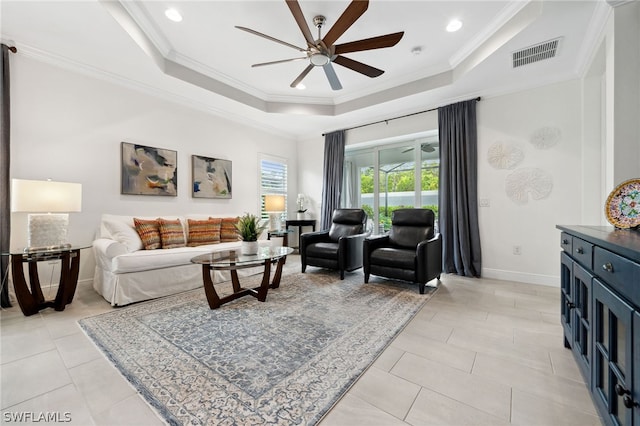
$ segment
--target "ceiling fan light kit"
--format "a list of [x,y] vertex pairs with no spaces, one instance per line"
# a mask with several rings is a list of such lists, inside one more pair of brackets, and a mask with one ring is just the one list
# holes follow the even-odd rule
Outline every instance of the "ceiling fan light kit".
[[318,30],[318,39],[314,40],[308,25],[297,0],[285,0],[306,42],[307,48],[305,49],[245,27],[235,26],[239,29],[306,53],[306,57],[301,57],[267,62],[251,65],[254,67],[277,64],[305,59],[309,59],[309,64],[295,80],[289,86],[295,89],[314,67],[322,67],[332,90],[341,90],[342,86],[332,65],[335,63],[371,78],[381,76],[385,71],[343,56],[343,54],[395,46],[403,38],[404,31],[336,45],[334,44],[364,13],[368,7],[368,0],[353,0],[323,38],[320,32],[327,19],[319,14],[313,18],[313,24]]

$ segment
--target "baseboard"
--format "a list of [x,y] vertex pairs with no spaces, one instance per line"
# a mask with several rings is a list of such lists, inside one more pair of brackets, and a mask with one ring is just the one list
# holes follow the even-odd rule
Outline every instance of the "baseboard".
[[558,276],[526,273],[521,272],[486,268],[482,268],[482,277],[487,278],[512,281],[554,287],[560,287],[560,277]]

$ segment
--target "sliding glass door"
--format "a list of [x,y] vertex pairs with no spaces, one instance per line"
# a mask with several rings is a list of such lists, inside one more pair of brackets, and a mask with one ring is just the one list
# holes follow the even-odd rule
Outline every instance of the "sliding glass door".
[[437,135],[432,135],[406,141],[365,148],[347,148],[345,155],[345,175],[341,204],[345,207],[361,207],[367,211],[370,220],[369,227],[375,234],[389,231],[392,212],[397,208],[425,207],[434,210],[437,217],[439,157]]

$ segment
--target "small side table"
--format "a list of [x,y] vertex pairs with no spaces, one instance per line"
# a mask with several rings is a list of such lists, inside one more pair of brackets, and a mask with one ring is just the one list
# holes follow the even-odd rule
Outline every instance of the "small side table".
[[308,226],[312,227],[312,231],[316,231],[316,219],[303,219],[301,220],[286,220],[286,230],[288,230],[290,226],[298,227],[298,246],[297,248],[299,252],[300,244],[300,236],[303,227]]
[[283,238],[283,247],[287,247],[288,245],[288,237],[289,233],[294,232],[292,231],[287,229],[285,230],[276,230],[268,231],[267,234],[267,239],[270,240],[272,236],[273,237],[279,237]]
[[[11,256],[12,279],[18,303],[25,316],[33,315],[46,308],[52,307],[57,311],[63,311],[67,305],[72,302],[76,289],[79,271],[80,259],[80,250],[91,246],[72,246],[64,248],[47,249],[33,252],[17,251],[1,254]],[[61,266],[60,279],[56,296],[54,300],[46,301],[42,292],[38,274],[38,262],[61,259]],[[30,291],[26,281],[23,267],[23,263],[28,263]]]

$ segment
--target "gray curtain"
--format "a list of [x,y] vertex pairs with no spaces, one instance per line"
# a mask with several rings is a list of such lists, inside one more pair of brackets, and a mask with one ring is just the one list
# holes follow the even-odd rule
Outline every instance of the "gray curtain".
[[443,272],[472,277],[481,277],[481,249],[479,233],[477,193],[477,146],[476,99],[438,108],[440,152],[439,205],[439,226],[443,241]]
[[323,182],[320,229],[324,230],[330,228],[333,210],[339,208],[340,204],[340,192],[342,187],[345,139],[345,130],[340,130],[331,133],[325,134]]
[[[2,71],[0,87],[1,102],[0,125],[0,217],[3,217],[0,221],[0,252],[5,253],[10,250],[10,236],[11,222],[10,199],[10,85],[9,52],[10,50],[15,52],[15,48],[11,48],[4,44],[1,44],[2,56],[2,62],[0,67]],[[0,305],[3,307],[11,307],[8,291],[8,280],[9,260],[9,256],[0,256],[0,281],[3,285],[0,294]]]

